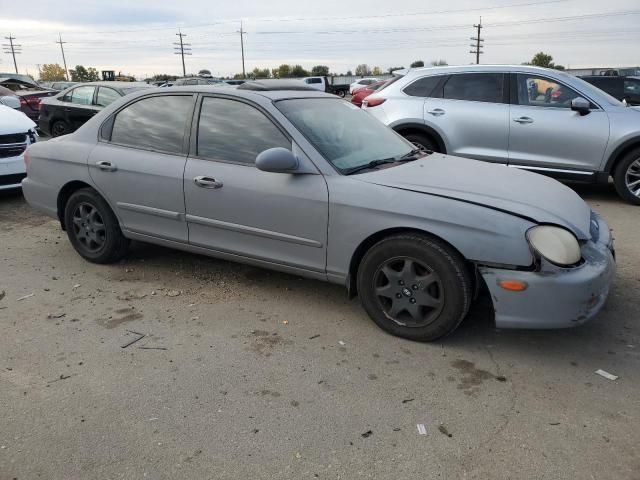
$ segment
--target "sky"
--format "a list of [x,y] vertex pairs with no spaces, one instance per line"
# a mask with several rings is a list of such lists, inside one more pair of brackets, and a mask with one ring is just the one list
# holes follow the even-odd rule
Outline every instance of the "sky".
[[[333,73],[343,73],[363,63],[383,69],[405,66],[418,59],[428,63],[442,58],[452,65],[476,62],[470,46],[476,33],[475,26],[482,16],[484,46],[481,64],[518,64],[529,61],[538,50],[551,54],[555,62],[572,68],[640,66],[640,2],[635,0],[450,0],[441,3],[430,0],[323,0],[314,2],[297,0],[236,0],[232,1],[182,0],[178,2],[103,0],[67,0],[62,4],[45,0],[30,0],[28,9],[19,2],[3,2],[0,30],[4,37],[13,36],[21,51],[16,57],[19,72],[37,76],[39,64],[62,63],[58,34],[63,40],[68,69],[80,65],[130,74],[140,78],[161,73],[182,74],[181,56],[173,54],[178,31],[187,34],[183,41],[190,44],[192,55],[185,57],[187,73],[207,68],[216,76],[228,76],[242,71],[239,29],[242,21],[246,69],[276,67],[282,63],[299,64],[308,69],[315,65],[327,65]],[[0,54],[0,72],[13,72],[13,58],[3,50]]]

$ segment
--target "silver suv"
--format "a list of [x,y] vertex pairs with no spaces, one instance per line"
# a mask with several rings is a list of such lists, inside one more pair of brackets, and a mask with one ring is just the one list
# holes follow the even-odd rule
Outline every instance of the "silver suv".
[[412,69],[366,99],[362,105],[368,112],[415,144],[439,152],[513,166],[565,179],[604,182],[613,177],[617,192],[628,202],[640,205],[640,111],[629,107],[599,89],[576,77],[554,70],[524,66],[494,66],[474,65],[470,66]]

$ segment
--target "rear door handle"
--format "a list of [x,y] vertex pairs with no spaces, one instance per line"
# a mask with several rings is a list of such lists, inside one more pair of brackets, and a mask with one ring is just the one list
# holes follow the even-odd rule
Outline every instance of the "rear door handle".
[[443,109],[437,108],[426,112],[434,116],[441,116],[445,114],[446,113]]
[[534,122],[534,120],[532,118],[528,117],[521,117],[519,118],[514,118],[513,121],[520,124],[529,124]]
[[214,189],[218,189],[223,187],[223,183],[211,177],[205,176],[196,176],[193,180],[196,185],[203,188]]
[[100,161],[96,162],[96,165],[100,170],[108,172],[113,172],[117,170],[117,167],[112,163],[108,161]]

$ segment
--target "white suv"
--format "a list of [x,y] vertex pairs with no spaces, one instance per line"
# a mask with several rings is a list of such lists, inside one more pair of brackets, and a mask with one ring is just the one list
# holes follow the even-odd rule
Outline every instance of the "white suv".
[[430,150],[527,169],[565,179],[606,182],[611,175],[620,196],[631,203],[640,205],[640,110],[629,107],[585,81],[559,71],[527,66],[494,66],[475,65],[471,66],[412,69],[391,81],[387,86],[365,99],[363,106],[369,113],[414,143]]

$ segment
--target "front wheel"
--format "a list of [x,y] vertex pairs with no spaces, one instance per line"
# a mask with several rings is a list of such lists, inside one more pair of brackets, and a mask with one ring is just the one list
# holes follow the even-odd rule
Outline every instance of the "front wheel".
[[618,193],[623,199],[632,204],[640,205],[640,149],[635,149],[624,156],[616,167],[613,177],[615,187]]
[[337,93],[337,94],[340,98],[344,98],[346,95],[346,94],[345,90],[339,90]]
[[440,241],[424,235],[414,234],[403,234],[389,237],[374,245],[365,255],[360,265],[357,278],[358,290],[363,307],[378,326],[396,336],[419,341],[431,341],[453,332],[468,313],[472,296],[472,282],[463,260],[452,248]]
[[416,133],[409,133],[411,134],[403,135],[405,138],[407,140],[417,147],[428,151],[435,152],[439,151],[435,142],[428,136],[424,134]]
[[123,236],[116,217],[107,203],[96,191],[90,188],[79,190],[72,194],[66,205],[64,214],[66,230],[71,244],[82,257],[94,263],[112,263],[122,258],[127,252],[129,241]]

